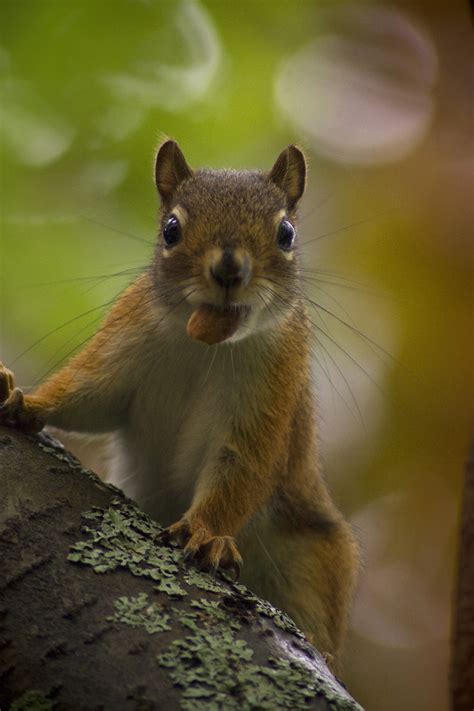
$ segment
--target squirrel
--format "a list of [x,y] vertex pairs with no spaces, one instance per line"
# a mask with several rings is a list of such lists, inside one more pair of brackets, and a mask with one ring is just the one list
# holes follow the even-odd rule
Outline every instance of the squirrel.
[[183,544],[185,553],[207,570],[224,569],[238,576],[250,589],[287,613],[330,661],[331,668],[337,672],[358,566],[358,548],[349,526],[333,503],[321,473],[315,403],[310,371],[311,325],[306,309],[298,263],[297,206],[306,185],[306,162],[303,152],[292,144],[280,153],[271,171],[191,170],[176,141],[166,140],[156,153],[155,180],[161,200],[160,229],[152,265],[121,295],[99,330],[84,349],[30,395],[14,387],[13,373],[0,363],[0,423],[38,432],[46,424],[65,430],[93,433],[110,432],[113,440],[112,481],[166,527],[166,535]]

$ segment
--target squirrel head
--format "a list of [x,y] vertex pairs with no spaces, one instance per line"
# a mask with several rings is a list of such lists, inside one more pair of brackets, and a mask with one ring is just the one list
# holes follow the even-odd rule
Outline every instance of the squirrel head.
[[238,340],[259,330],[270,327],[287,316],[300,292],[297,266],[296,209],[305,187],[306,164],[302,151],[292,144],[283,150],[270,171],[192,170],[176,142],[168,140],[159,147],[155,165],[155,180],[162,204],[160,228],[155,264],[155,281],[160,300],[170,306],[178,318],[183,312],[188,314],[206,304],[221,314],[240,314],[235,331],[220,340]]

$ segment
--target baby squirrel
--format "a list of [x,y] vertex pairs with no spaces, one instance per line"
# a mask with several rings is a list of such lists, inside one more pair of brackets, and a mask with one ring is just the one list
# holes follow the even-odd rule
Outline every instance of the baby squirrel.
[[208,569],[242,570],[242,581],[252,590],[289,614],[337,669],[358,565],[358,550],[349,528],[331,499],[320,470],[314,400],[310,370],[311,323],[307,315],[298,266],[296,208],[305,188],[306,165],[303,153],[293,144],[282,151],[270,172],[190,169],[177,143],[169,139],[158,149],[154,176],[162,204],[160,230],[154,258],[149,268],[121,295],[95,337],[65,366],[29,396],[14,386],[12,373],[0,364],[0,422],[35,432],[47,424],[79,432],[113,432],[112,480],[167,528],[167,533],[184,545],[184,551]]

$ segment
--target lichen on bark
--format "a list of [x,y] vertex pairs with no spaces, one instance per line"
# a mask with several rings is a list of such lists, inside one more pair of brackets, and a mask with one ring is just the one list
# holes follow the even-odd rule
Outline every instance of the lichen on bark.
[[[358,707],[352,702],[343,703],[335,684],[332,689],[326,678],[317,676],[306,666],[295,659],[285,660],[269,655],[265,665],[255,663],[253,651],[246,641],[237,636],[244,624],[259,623],[263,617],[271,619],[276,626],[303,639],[304,635],[286,614],[251,593],[244,586],[189,567],[180,549],[174,543],[156,543],[156,537],[162,529],[135,506],[115,498],[108,509],[96,508],[82,515],[86,522],[82,529],[87,538],[75,543],[68,557],[69,561],[91,566],[95,573],[108,573],[118,568],[125,568],[134,575],[158,581],[153,590],[157,599],[152,601],[145,591],[134,598],[120,598],[114,602],[115,614],[107,619],[145,629],[150,634],[182,626],[184,631],[157,658],[158,665],[167,669],[173,682],[182,691],[181,707],[187,711],[198,711],[208,709],[306,709],[311,699],[320,693],[331,694],[340,709],[354,710]],[[185,586],[198,588],[220,599],[192,599],[185,609],[176,605],[177,600],[189,595]],[[233,608],[234,596],[246,602],[237,617]],[[168,604],[162,600],[163,594],[176,603]]]
[[120,492],[104,483],[53,441],[44,436],[32,437],[0,427],[0,684],[0,708],[85,711],[98,707],[123,711],[173,709],[289,708],[354,710],[361,709],[328,670],[322,658],[287,616],[243,587],[219,575],[214,577],[185,562],[181,549],[156,538],[161,529]]

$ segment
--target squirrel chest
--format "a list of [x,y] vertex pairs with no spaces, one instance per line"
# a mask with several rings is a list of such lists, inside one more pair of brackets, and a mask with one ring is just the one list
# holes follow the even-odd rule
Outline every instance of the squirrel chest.
[[110,480],[129,494],[146,511],[164,525],[168,525],[191,504],[199,474],[225,444],[230,430],[258,407],[258,382],[264,372],[264,363],[258,361],[263,357],[257,339],[209,347],[192,340],[179,330],[174,323],[164,323],[154,336],[150,336],[141,344],[135,357],[132,351],[130,365],[133,369],[134,386],[123,425],[112,438]]

